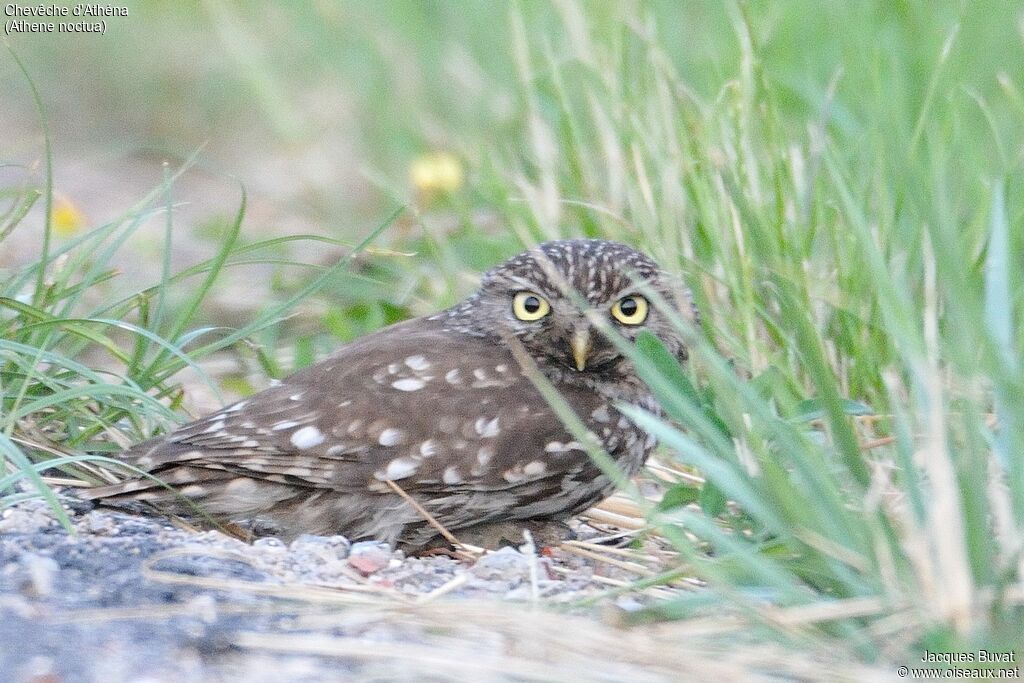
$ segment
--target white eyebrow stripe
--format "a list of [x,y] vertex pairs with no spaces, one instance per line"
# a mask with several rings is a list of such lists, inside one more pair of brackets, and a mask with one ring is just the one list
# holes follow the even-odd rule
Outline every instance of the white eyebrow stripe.
[[515,275],[507,275],[507,279],[520,286],[523,291],[528,291],[547,294],[547,292],[540,291],[539,283],[530,281]]

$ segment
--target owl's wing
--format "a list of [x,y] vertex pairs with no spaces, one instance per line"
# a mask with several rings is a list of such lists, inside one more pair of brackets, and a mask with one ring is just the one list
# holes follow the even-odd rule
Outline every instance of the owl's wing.
[[[567,432],[507,350],[485,339],[442,331],[439,323],[419,320],[387,328],[343,347],[338,353],[266,390],[166,435],[140,444],[125,452],[121,458],[186,493],[188,485],[232,480],[241,475],[258,480],[343,492],[390,492],[389,480],[407,491],[505,490],[532,481],[561,482],[589,465],[588,456]],[[87,498],[124,497],[160,487],[146,478],[87,491]],[[565,397],[581,412],[596,409],[599,399],[587,391]]]

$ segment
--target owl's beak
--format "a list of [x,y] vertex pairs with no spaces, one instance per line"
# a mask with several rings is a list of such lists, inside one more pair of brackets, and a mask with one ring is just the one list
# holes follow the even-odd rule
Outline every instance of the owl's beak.
[[576,329],[572,337],[570,343],[571,348],[576,367],[578,371],[582,371],[586,368],[586,363],[592,347],[590,332],[586,329]]

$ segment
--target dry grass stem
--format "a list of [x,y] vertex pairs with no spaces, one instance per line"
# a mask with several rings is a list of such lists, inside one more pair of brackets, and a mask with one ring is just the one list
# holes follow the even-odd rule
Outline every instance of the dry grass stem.
[[449,531],[416,501],[410,496],[394,481],[389,480],[384,482],[397,494],[407,502],[447,541],[456,549],[456,553],[465,552],[460,555],[462,559],[471,560],[474,556],[479,554],[480,549],[463,544]]
[[652,576],[656,573],[637,563],[615,559],[602,554],[577,545],[571,545],[568,543],[563,543],[561,547],[563,551],[610,565],[641,576]]
[[715,616],[676,623],[618,628],[593,619],[512,605],[496,611],[492,604],[464,601],[390,607],[359,615],[347,610],[333,615],[325,613],[314,617],[317,627],[341,629],[359,627],[354,631],[374,630],[374,624],[397,625],[420,635],[413,640],[387,642],[348,635],[239,633],[234,644],[250,650],[323,656],[365,662],[380,679],[408,677],[465,681],[521,679],[551,681],[693,681],[806,679],[853,680],[880,680],[880,673],[820,647],[797,653],[773,644],[747,640],[742,632],[749,624],[740,618]]
[[627,516],[606,511],[600,507],[595,507],[588,510],[580,515],[584,519],[602,524],[606,524],[629,530],[641,530],[647,527],[646,521],[641,518]]

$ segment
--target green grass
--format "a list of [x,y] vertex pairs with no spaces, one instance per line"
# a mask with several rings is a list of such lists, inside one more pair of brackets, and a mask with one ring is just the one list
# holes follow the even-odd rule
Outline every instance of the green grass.
[[[512,222],[534,238],[577,233],[608,235],[643,245],[664,263],[679,264],[705,318],[700,335],[689,330],[696,352],[687,378],[652,344],[641,352],[640,369],[679,428],[633,410],[632,416],[743,511],[712,521],[719,504],[669,513],[660,528],[723,599],[758,616],[766,605],[832,604],[834,611],[820,626],[869,658],[900,658],[900,648],[970,648],[986,642],[1004,648],[1020,642],[1019,575],[1023,481],[1020,474],[1020,368],[1020,297],[1013,255],[1020,209],[1007,201],[1019,191],[1018,163],[1007,156],[1019,141],[1009,122],[1020,115],[1010,72],[968,73],[956,43],[980,18],[968,13],[934,32],[930,47],[903,31],[905,43],[865,42],[863,55],[855,56],[799,117],[787,105],[759,39],[754,6],[741,5],[730,17],[738,42],[739,70],[712,98],[693,95],[656,36],[624,25],[552,47],[512,20],[533,149],[527,161],[504,157],[493,166],[504,178],[517,179],[525,201],[506,205]],[[862,423],[850,418],[863,404],[880,416],[878,436],[895,436],[893,443],[866,451]],[[862,26],[862,6],[828,9],[835,26]],[[895,617],[908,624],[897,644],[878,635],[878,624]],[[885,88],[911,73],[924,80],[921,89]],[[821,413],[812,426],[804,416],[812,404]],[[874,64],[877,81],[861,83]],[[678,614],[684,605],[656,609]],[[984,419],[995,412],[996,430]]]
[[[3,410],[0,414],[0,441],[9,474],[0,480],[0,505],[11,504],[32,494],[16,484],[27,477],[38,492],[56,505],[56,500],[38,474],[51,468],[94,482],[101,473],[87,464],[116,464],[101,454],[114,453],[186,417],[175,413],[183,393],[174,376],[188,367],[219,396],[219,392],[198,361],[276,325],[298,304],[333,282],[403,210],[398,209],[335,264],[324,267],[281,301],[273,303],[239,329],[196,325],[197,314],[225,269],[263,264],[295,265],[267,253],[285,241],[332,242],[321,237],[297,235],[243,243],[239,235],[245,212],[245,195],[214,256],[177,273],[170,272],[171,206],[159,204],[182,169],[120,219],[88,231],[50,250],[52,227],[50,221],[52,188],[7,193],[10,203],[0,235],[10,236],[40,197],[45,197],[43,256],[23,267],[0,274],[0,385]],[[107,285],[119,275],[111,262],[144,221],[161,212],[167,217],[162,251],[167,255],[154,282],[111,302],[97,302],[112,291]],[[102,353],[98,368],[88,366]]]
[[[413,201],[413,221],[384,236],[393,249],[418,256],[379,256],[345,279],[320,276],[245,327],[211,340],[193,324],[220,271],[239,258],[256,259],[261,247],[238,243],[241,209],[216,257],[178,277],[165,270],[157,284],[116,304],[82,312],[82,294],[116,276],[103,264],[146,211],[159,210],[160,190],[124,219],[57,248],[33,266],[0,279],[4,456],[28,477],[41,453],[14,439],[26,425],[54,426],[53,442],[73,453],[110,453],[112,429],[136,439],[172,419],[175,371],[276,321],[288,306],[321,290],[332,298],[320,321],[331,336],[344,339],[399,317],[449,304],[472,286],[469,274],[542,238],[587,235],[615,238],[644,248],[691,287],[704,321],[699,331],[679,322],[693,349],[692,363],[680,370],[651,338],[630,352],[669,413],[667,422],[632,410],[634,419],[660,437],[668,454],[705,475],[705,491],[680,488],[659,508],[650,517],[709,589],[636,615],[636,619],[683,618],[728,606],[750,616],[760,633],[795,645],[823,638],[870,661],[909,662],[928,650],[1012,649],[1024,642],[1020,567],[1024,522],[1024,389],[1020,258],[1024,247],[1021,161],[1024,55],[1016,10],[1004,3],[675,3],[548,5],[523,1],[502,14],[479,4],[463,11],[447,3],[390,3],[386,23],[346,4],[337,15],[297,9],[275,17],[284,35],[312,36],[315,48],[277,55],[287,41],[260,41],[260,18],[219,9],[210,16],[219,36],[235,45],[246,34],[256,48],[231,50],[230,87],[255,94],[256,111],[287,140],[302,136],[303,120],[288,76],[308,67],[311,79],[338,78],[350,88],[372,153],[364,163],[380,189],[378,202]],[[458,154],[468,171],[466,184],[447,196],[416,196],[403,180],[410,158],[433,147]],[[112,376],[75,361],[89,348],[102,348],[118,361]],[[171,307],[168,293],[187,276],[201,284]],[[8,231],[32,197],[9,195]],[[304,363],[326,342],[319,335],[297,345]],[[371,202],[360,209],[379,220],[387,211]],[[328,36],[342,24],[349,33],[339,43]],[[215,97],[195,107],[227,106]]]

